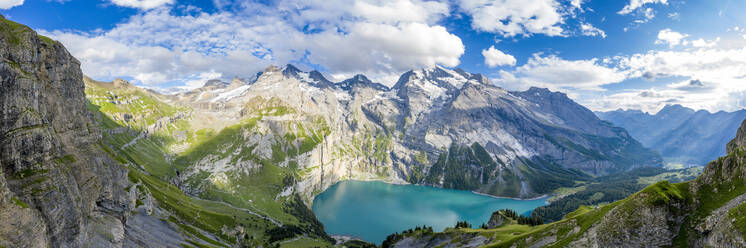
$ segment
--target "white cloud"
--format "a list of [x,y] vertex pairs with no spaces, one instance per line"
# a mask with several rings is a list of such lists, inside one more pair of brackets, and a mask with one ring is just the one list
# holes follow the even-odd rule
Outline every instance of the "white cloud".
[[683,39],[689,36],[689,35],[673,31],[670,29],[664,29],[658,32],[657,39],[655,42],[657,44],[668,44],[670,48],[680,44],[686,45],[687,43],[686,41],[682,42]]
[[575,7],[576,8],[581,10],[582,12],[582,8],[581,6],[584,0],[571,0],[570,2],[571,6]]
[[642,21],[643,23],[652,20],[655,16],[656,13],[655,12],[652,8],[645,8],[642,12],[644,18]]
[[617,13],[621,15],[625,15],[630,13],[641,7],[646,4],[656,4],[656,3],[665,5],[667,4],[667,0],[631,0],[628,4],[624,6],[622,10],[618,11]]
[[589,23],[581,22],[580,25],[582,34],[586,36],[599,36],[603,38],[606,38],[606,33],[602,30],[596,27]]
[[[237,11],[210,14],[174,15],[168,8],[155,8],[136,15],[108,31],[87,33],[71,31],[42,32],[60,41],[82,62],[83,72],[95,78],[107,78],[130,75],[140,82],[154,84],[169,82],[183,82],[207,72],[213,72],[225,77],[249,77],[271,64],[279,65],[299,60],[324,66],[333,75],[364,73],[375,79],[389,78],[406,70],[437,65],[457,66],[465,48],[461,40],[436,23],[449,12],[446,4],[413,0],[359,2],[352,6],[341,0],[313,1],[288,0],[265,5],[245,2]],[[412,14],[402,11],[404,7],[420,8]]]
[[456,66],[460,63],[459,58],[465,49],[459,37],[449,33],[443,26],[430,26],[420,23],[411,23],[392,25],[369,23],[355,23],[350,26],[349,33],[345,35],[332,31],[308,36],[305,42],[308,50],[312,53],[309,57],[312,61],[334,70],[343,72],[366,71],[376,74],[394,71],[399,72],[407,69],[433,66],[437,64],[448,66]]
[[565,60],[553,55],[543,57],[539,54],[535,54],[527,63],[517,68],[513,72],[503,71],[500,72],[500,78],[495,79],[496,82],[509,89],[521,90],[533,86],[546,87],[554,90],[571,91],[604,91],[600,86],[619,82],[625,79],[625,75],[614,68],[603,65],[598,59],[580,60]]
[[164,5],[173,3],[173,0],[111,0],[112,3],[119,6],[134,8],[147,9],[145,10],[150,9]]
[[184,87],[180,87],[183,89],[189,90],[203,86],[205,82],[212,79],[221,78],[222,74],[218,72],[212,71],[208,71],[210,72],[204,72],[197,74],[191,75],[191,76],[184,79],[183,80]]
[[498,66],[509,65],[513,66],[517,62],[514,56],[506,54],[492,46],[488,49],[482,50],[482,54],[485,60],[485,64],[486,64],[491,68]]
[[720,40],[720,37],[718,37],[714,40],[707,41],[701,38],[696,40],[691,41],[691,45],[694,47],[715,47]]
[[639,109],[646,112],[654,113],[658,111],[666,105],[673,104],[678,104],[695,109],[704,109],[711,112],[715,112],[723,110],[728,111],[734,111],[746,108],[746,91],[722,91],[714,90],[695,92],[697,91],[683,91],[678,89],[664,88],[650,88],[652,89],[633,90],[617,93],[601,97],[588,98],[580,101],[584,104],[597,111],[608,111],[618,109]]
[[672,12],[674,13],[670,13],[666,16],[669,16],[667,17],[673,20],[678,20],[676,21],[680,20],[680,14],[677,12]]
[[350,11],[371,21],[384,23],[392,21],[399,22],[405,21],[406,22],[433,23],[449,13],[449,8],[448,4],[434,1],[423,2],[419,1],[401,0],[395,0],[391,1],[386,1],[380,4],[363,1],[356,1]]
[[[459,3],[460,8],[472,17],[472,26],[475,30],[501,34],[507,37],[524,34],[529,35],[534,33],[543,34],[550,36],[559,36],[563,35],[563,29],[561,26],[564,20],[563,16],[569,14],[560,3],[554,0],[461,0]],[[580,2],[571,2],[574,4],[580,5]]]
[[14,7],[22,5],[24,2],[24,0],[0,0],[0,9],[10,9]]
[[746,48],[724,50],[715,48],[683,51],[652,51],[642,54],[636,54],[619,59],[619,68],[627,73],[631,78],[640,77],[644,75],[656,75],[656,77],[681,77],[695,79],[705,82],[710,82],[725,89],[731,89],[746,90]]
[[712,111],[726,110],[731,111],[746,107],[746,60],[746,47],[734,49],[700,48],[695,50],[675,51],[652,51],[642,54],[636,54],[617,58],[618,62],[617,68],[630,78],[639,78],[648,77],[652,82],[656,82],[657,78],[685,78],[676,82],[645,89],[622,92],[601,98],[587,98],[587,104],[597,110],[610,110],[618,108],[632,108],[655,112],[666,104],[679,104],[696,109],[706,109]]
[[[746,47],[731,49],[722,49],[715,47],[698,47],[677,51],[651,51],[644,53],[605,59],[565,60],[554,55],[546,56],[536,54],[524,65],[512,70],[501,70],[493,80],[498,84],[511,90],[524,90],[531,86],[545,87],[565,92],[578,102],[594,110],[605,111],[621,108],[628,109],[640,109],[644,111],[655,112],[667,104],[679,104],[696,109],[704,109],[715,112],[721,110],[732,111],[746,108]],[[604,90],[603,86],[630,80],[638,80],[644,78],[651,86],[624,90]]]

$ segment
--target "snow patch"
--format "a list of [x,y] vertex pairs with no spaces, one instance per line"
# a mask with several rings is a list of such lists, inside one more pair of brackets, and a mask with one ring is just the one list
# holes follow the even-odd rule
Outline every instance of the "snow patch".
[[465,134],[464,139],[469,143],[477,142],[484,145],[490,142],[502,147],[507,151],[512,151],[507,155],[506,159],[511,160],[518,156],[519,157],[531,157],[538,154],[536,152],[523,146],[520,141],[509,133],[502,129],[495,131],[479,129]]
[[334,94],[337,99],[337,100],[344,101],[350,101],[352,98],[350,94],[348,92],[340,90],[336,90],[335,89]]
[[428,80],[418,80],[414,82],[425,94],[431,100],[442,98],[445,94],[446,96],[447,89],[440,87],[437,85]]
[[213,99],[212,98],[211,102],[226,101],[230,100],[230,99],[238,97],[244,95],[247,91],[249,89],[250,85],[245,85],[229,91],[222,93]]

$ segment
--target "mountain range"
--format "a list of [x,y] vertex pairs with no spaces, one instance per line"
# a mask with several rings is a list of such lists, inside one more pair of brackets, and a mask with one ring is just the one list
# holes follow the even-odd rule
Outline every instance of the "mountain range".
[[[371,247],[366,242],[330,238],[309,207],[313,197],[340,180],[378,180],[476,191],[497,196],[530,197],[548,194],[559,188],[573,186],[577,181],[649,166],[662,167],[662,157],[638,142],[624,130],[598,118],[594,113],[569,99],[565,94],[535,87],[523,92],[509,92],[490,83],[483,75],[439,67],[408,71],[390,88],[359,75],[338,83],[328,80],[318,71],[304,72],[291,65],[267,68],[251,80],[207,81],[203,87],[169,96],[119,80],[100,82],[84,76],[77,61],[60,43],[40,35],[26,26],[0,18],[0,155],[0,247],[319,247],[337,244],[348,247]],[[699,233],[711,233],[727,244],[737,244],[732,226],[699,224],[708,212],[742,193],[741,153],[744,131],[728,147],[729,156],[711,164],[699,180],[684,184],[657,184],[627,199],[595,210],[585,206],[556,224],[537,230],[510,240],[545,245],[571,237],[585,237],[583,244],[616,245],[625,238],[657,236],[663,245],[680,221],[688,221],[684,241],[699,242]],[[686,211],[705,211],[695,219],[687,219]],[[705,197],[721,197],[711,206]],[[599,222],[598,217],[618,213]],[[563,237],[545,235],[544,230]]]
[[698,111],[679,105],[668,105],[655,114],[646,113],[639,110],[619,110],[597,113],[600,118],[611,122],[615,125],[626,129],[635,139],[640,141],[643,145],[659,152],[663,157],[666,164],[687,166],[704,165],[708,162],[726,154],[725,145],[736,132],[742,120],[746,119],[746,110],[731,112],[720,111],[715,113],[711,113],[705,110]]

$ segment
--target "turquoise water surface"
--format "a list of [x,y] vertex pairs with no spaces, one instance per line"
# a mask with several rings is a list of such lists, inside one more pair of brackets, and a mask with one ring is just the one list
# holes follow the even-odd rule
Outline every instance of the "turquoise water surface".
[[342,181],[332,186],[314,198],[313,212],[324,225],[327,232],[332,235],[345,235],[357,237],[370,242],[381,243],[389,234],[422,225],[432,226],[435,231],[441,231],[448,226],[454,226],[457,221],[462,220],[468,221],[475,228],[488,221],[492,212],[500,209],[507,208],[515,210],[519,213],[529,214],[535,208],[546,204],[546,198],[531,200],[519,200],[503,198],[497,198],[476,194],[469,191],[453,190],[413,185],[397,185],[380,182]]

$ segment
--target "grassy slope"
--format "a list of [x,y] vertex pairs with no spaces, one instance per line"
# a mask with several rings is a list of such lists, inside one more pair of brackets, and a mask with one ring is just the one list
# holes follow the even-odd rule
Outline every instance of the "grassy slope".
[[586,181],[577,181],[574,187],[561,188],[552,192],[556,195],[549,199],[550,204],[536,209],[531,213],[547,221],[556,221],[562,219],[563,216],[573,211],[582,205],[595,206],[595,205],[606,204],[623,199],[644,188],[655,183],[666,180],[674,183],[692,180],[702,172],[702,167],[668,171],[661,168],[645,167],[630,171],[603,177],[599,177]]
[[[144,187],[139,191],[150,193],[163,208],[174,214],[168,221],[176,224],[185,233],[199,241],[184,245],[198,246],[206,244],[219,245],[240,243],[251,247],[273,243],[283,246],[294,247],[300,242],[307,244],[314,243],[321,247],[331,245],[321,226],[314,218],[309,218],[304,205],[298,205],[299,199],[291,197],[275,199],[290,178],[297,174],[292,168],[278,166],[278,162],[284,161],[289,155],[293,156],[308,151],[320,142],[325,133],[323,122],[313,128],[303,127],[280,142],[300,142],[299,151],[284,148],[270,159],[262,159],[255,156],[242,144],[241,133],[252,129],[263,114],[282,115],[290,111],[277,106],[260,109],[260,117],[248,120],[217,132],[210,130],[189,131],[188,123],[180,121],[144,138],[137,138],[139,133],[132,130],[143,128],[161,118],[170,116],[188,109],[168,105],[152,97],[146,92],[128,89],[120,90],[87,82],[88,97],[105,106],[99,106],[89,102],[88,107],[94,114],[99,125],[105,130],[103,147],[118,161],[136,165],[130,167],[130,178],[133,183],[140,183]],[[228,157],[232,160],[251,160],[263,166],[250,175],[238,173],[228,174],[230,180],[220,183],[203,183],[204,187],[198,198],[186,194],[167,181],[175,175],[177,170],[184,171],[187,167],[209,156],[220,158]],[[175,131],[185,131],[190,147],[180,154],[169,154],[168,146],[178,142],[171,137]],[[109,117],[122,113],[136,113],[145,117],[133,122],[116,121]],[[240,236],[223,234],[223,227],[233,228],[242,226],[246,233]],[[136,98],[129,104],[112,104],[100,96],[122,100]],[[291,242],[282,242],[301,234],[310,236]],[[190,178],[192,182],[210,181],[209,177],[200,178],[198,173],[196,178]],[[266,218],[274,219],[282,223],[281,228]],[[200,230],[211,233],[213,237],[204,236]],[[241,209],[247,209],[261,216],[255,215]],[[125,149],[120,148],[129,143]],[[150,111],[157,108],[161,111]]]

